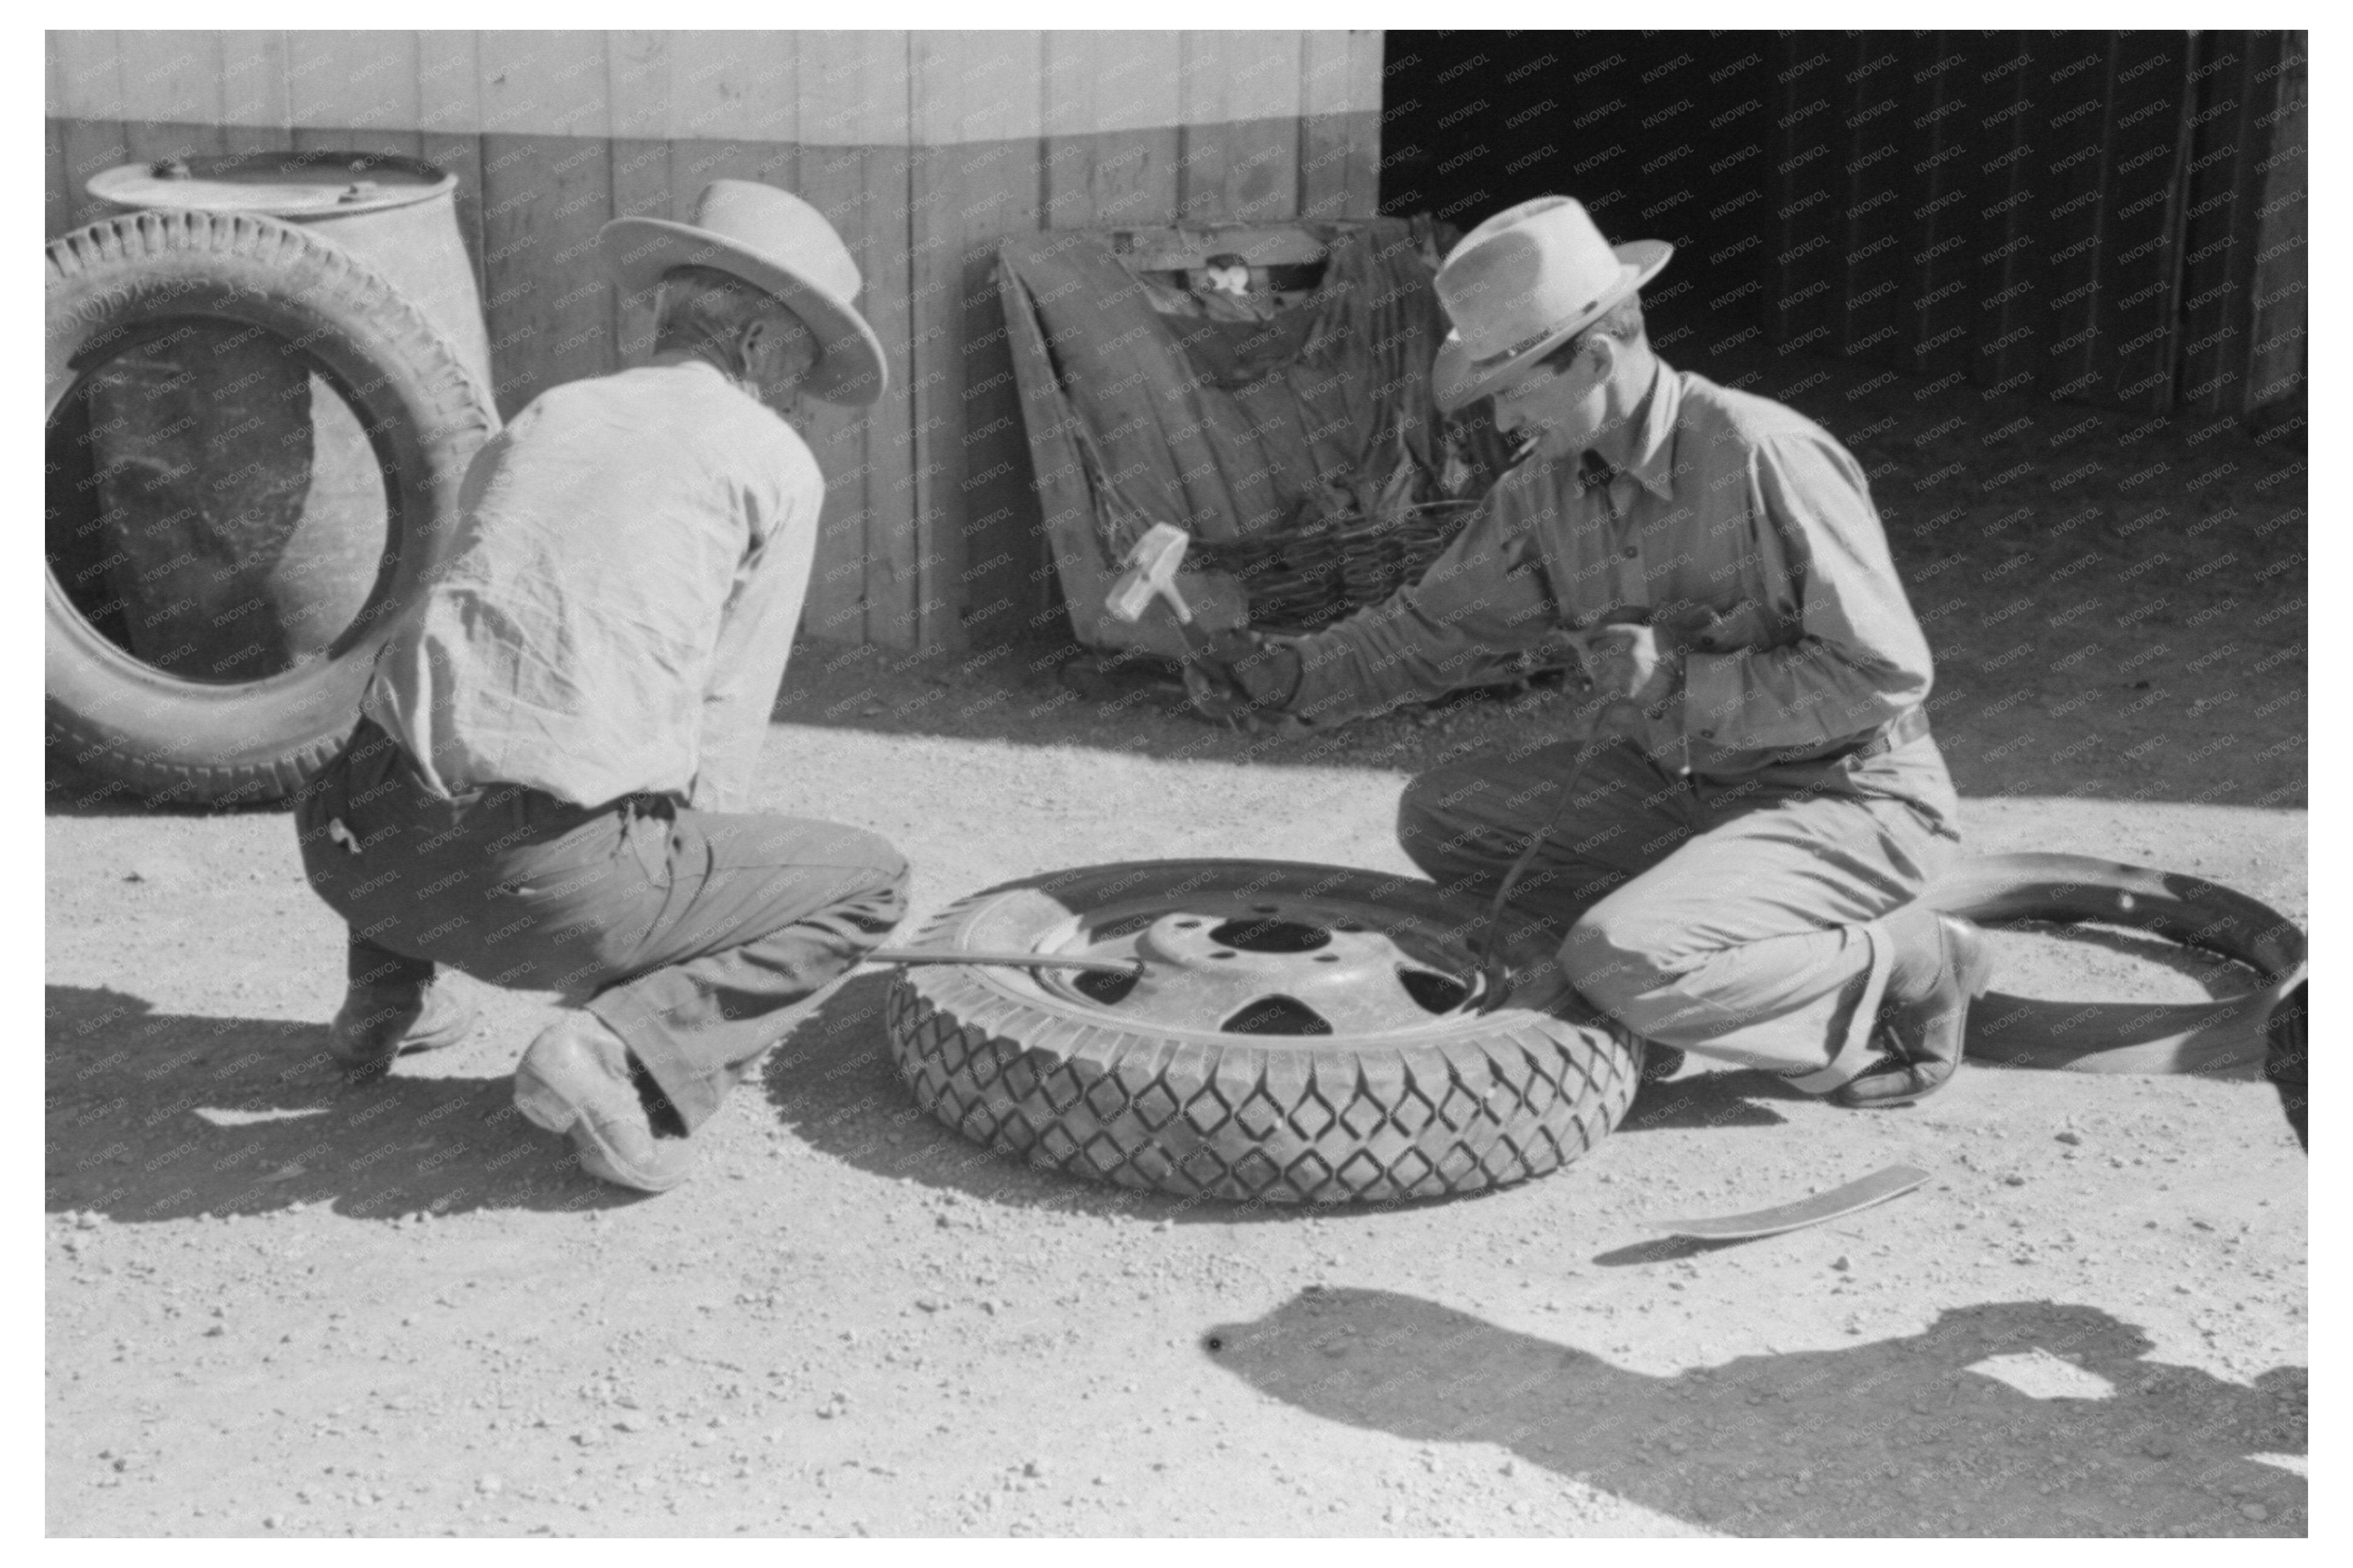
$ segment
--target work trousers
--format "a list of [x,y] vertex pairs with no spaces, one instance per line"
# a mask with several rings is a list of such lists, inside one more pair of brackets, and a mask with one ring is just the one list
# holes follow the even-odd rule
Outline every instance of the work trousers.
[[[1554,824],[1511,896],[1514,914],[1559,934],[1562,970],[1588,1000],[1649,1040],[1791,1076],[1803,1089],[1827,1093],[1871,1064],[1870,1034],[1884,992],[1891,953],[1880,920],[1914,900],[1948,860],[1957,840],[1938,818],[1906,799],[1856,792],[1852,763],[1805,762],[1722,781],[1669,773],[1632,744],[1617,741],[1599,749],[1562,808],[1578,743],[1479,755],[1417,776],[1400,800],[1398,837],[1408,855],[1444,889],[1485,900],[1538,830]],[[1941,778],[1933,749],[1922,754]]]
[[424,984],[442,963],[502,987],[558,992],[599,1017],[621,1037],[691,1132],[795,1021],[793,1007],[861,960],[905,915],[908,866],[880,837],[838,824],[776,816],[695,811],[654,795],[586,808],[522,786],[493,785],[445,799],[426,787],[396,742],[364,721],[348,746],[302,793],[296,810],[303,859],[312,888],[349,922],[348,974],[355,984]]

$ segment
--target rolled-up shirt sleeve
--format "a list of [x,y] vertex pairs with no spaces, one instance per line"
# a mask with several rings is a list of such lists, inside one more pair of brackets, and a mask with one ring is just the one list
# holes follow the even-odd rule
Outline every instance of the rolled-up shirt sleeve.
[[1751,503],[1780,537],[1799,596],[1799,637],[1789,645],[1720,653],[1692,652],[1684,663],[1685,731],[1727,749],[1793,749],[1825,745],[1873,729],[1926,698],[1933,679],[1929,648],[1902,589],[1862,474],[1850,456],[1827,440],[1787,436],[1758,444],[1750,465]]
[[1320,633],[1289,640],[1302,657],[1302,679],[1285,711],[1314,724],[1335,724],[1413,700],[1430,700],[1504,672],[1517,654],[1542,644],[1557,620],[1532,533],[1508,525],[1495,494],[1488,501],[1420,579]]

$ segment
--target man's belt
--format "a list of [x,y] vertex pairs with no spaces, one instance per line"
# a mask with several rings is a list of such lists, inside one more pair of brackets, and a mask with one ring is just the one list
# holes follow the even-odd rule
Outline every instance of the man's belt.
[[428,782],[427,774],[406,746],[367,717],[362,715],[345,748],[364,756],[386,749],[390,753],[388,769],[424,794],[444,802],[453,810],[465,811],[487,800],[496,804],[521,799],[540,816],[572,815],[584,818],[618,810],[636,816],[671,816],[682,803],[677,796],[663,791],[632,792],[594,805],[583,805],[533,786],[501,781],[457,785],[445,796]]
[[1858,762],[1873,758],[1926,736],[1930,732],[1926,710],[1915,705],[1863,736],[1835,742],[1827,747],[1771,755],[1763,765],[1773,766],[1836,762]]

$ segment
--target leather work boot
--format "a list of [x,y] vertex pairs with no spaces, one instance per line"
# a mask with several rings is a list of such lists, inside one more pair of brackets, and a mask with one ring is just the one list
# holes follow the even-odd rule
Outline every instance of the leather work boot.
[[385,1076],[401,1053],[441,1048],[464,1039],[479,1022],[479,1009],[472,1001],[438,978],[420,985],[401,982],[353,984],[330,1026],[328,1051],[346,1076],[360,1082]]
[[585,1170],[608,1183],[650,1193],[665,1192],[687,1177],[694,1156],[684,1136],[659,1137],[656,1131],[656,1090],[617,1033],[593,1014],[575,1010],[543,1030],[529,1047],[514,1076],[514,1104],[523,1116],[545,1131],[568,1135]]
[[1912,1103],[1947,1083],[1961,1066],[1966,1022],[1971,1001],[1989,986],[1994,961],[1978,929],[1966,921],[1915,905],[1885,922],[1897,945],[1894,963],[1871,1041],[1882,1052],[1883,1060],[1830,1095],[1834,1103],[1852,1108],[1890,1108]]

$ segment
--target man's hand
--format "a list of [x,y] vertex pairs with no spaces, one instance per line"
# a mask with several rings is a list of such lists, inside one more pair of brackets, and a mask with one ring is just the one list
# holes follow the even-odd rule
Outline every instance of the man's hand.
[[1669,606],[1647,618],[1680,650],[1714,654],[1732,653],[1767,646],[1768,629],[1766,618],[1755,605],[1743,600],[1723,614],[1694,603]]
[[1302,674],[1300,657],[1291,646],[1247,630],[1229,628],[1214,635],[1208,647],[1195,654],[1185,665],[1184,675],[1189,699],[1197,711],[1215,723],[1245,723],[1258,716],[1276,714],[1296,692]]
[[1584,634],[1579,643],[1585,666],[1597,695],[1612,700],[1631,700],[1646,710],[1655,709],[1680,689],[1683,656],[1683,640],[1649,624],[1619,624],[1599,626]]

